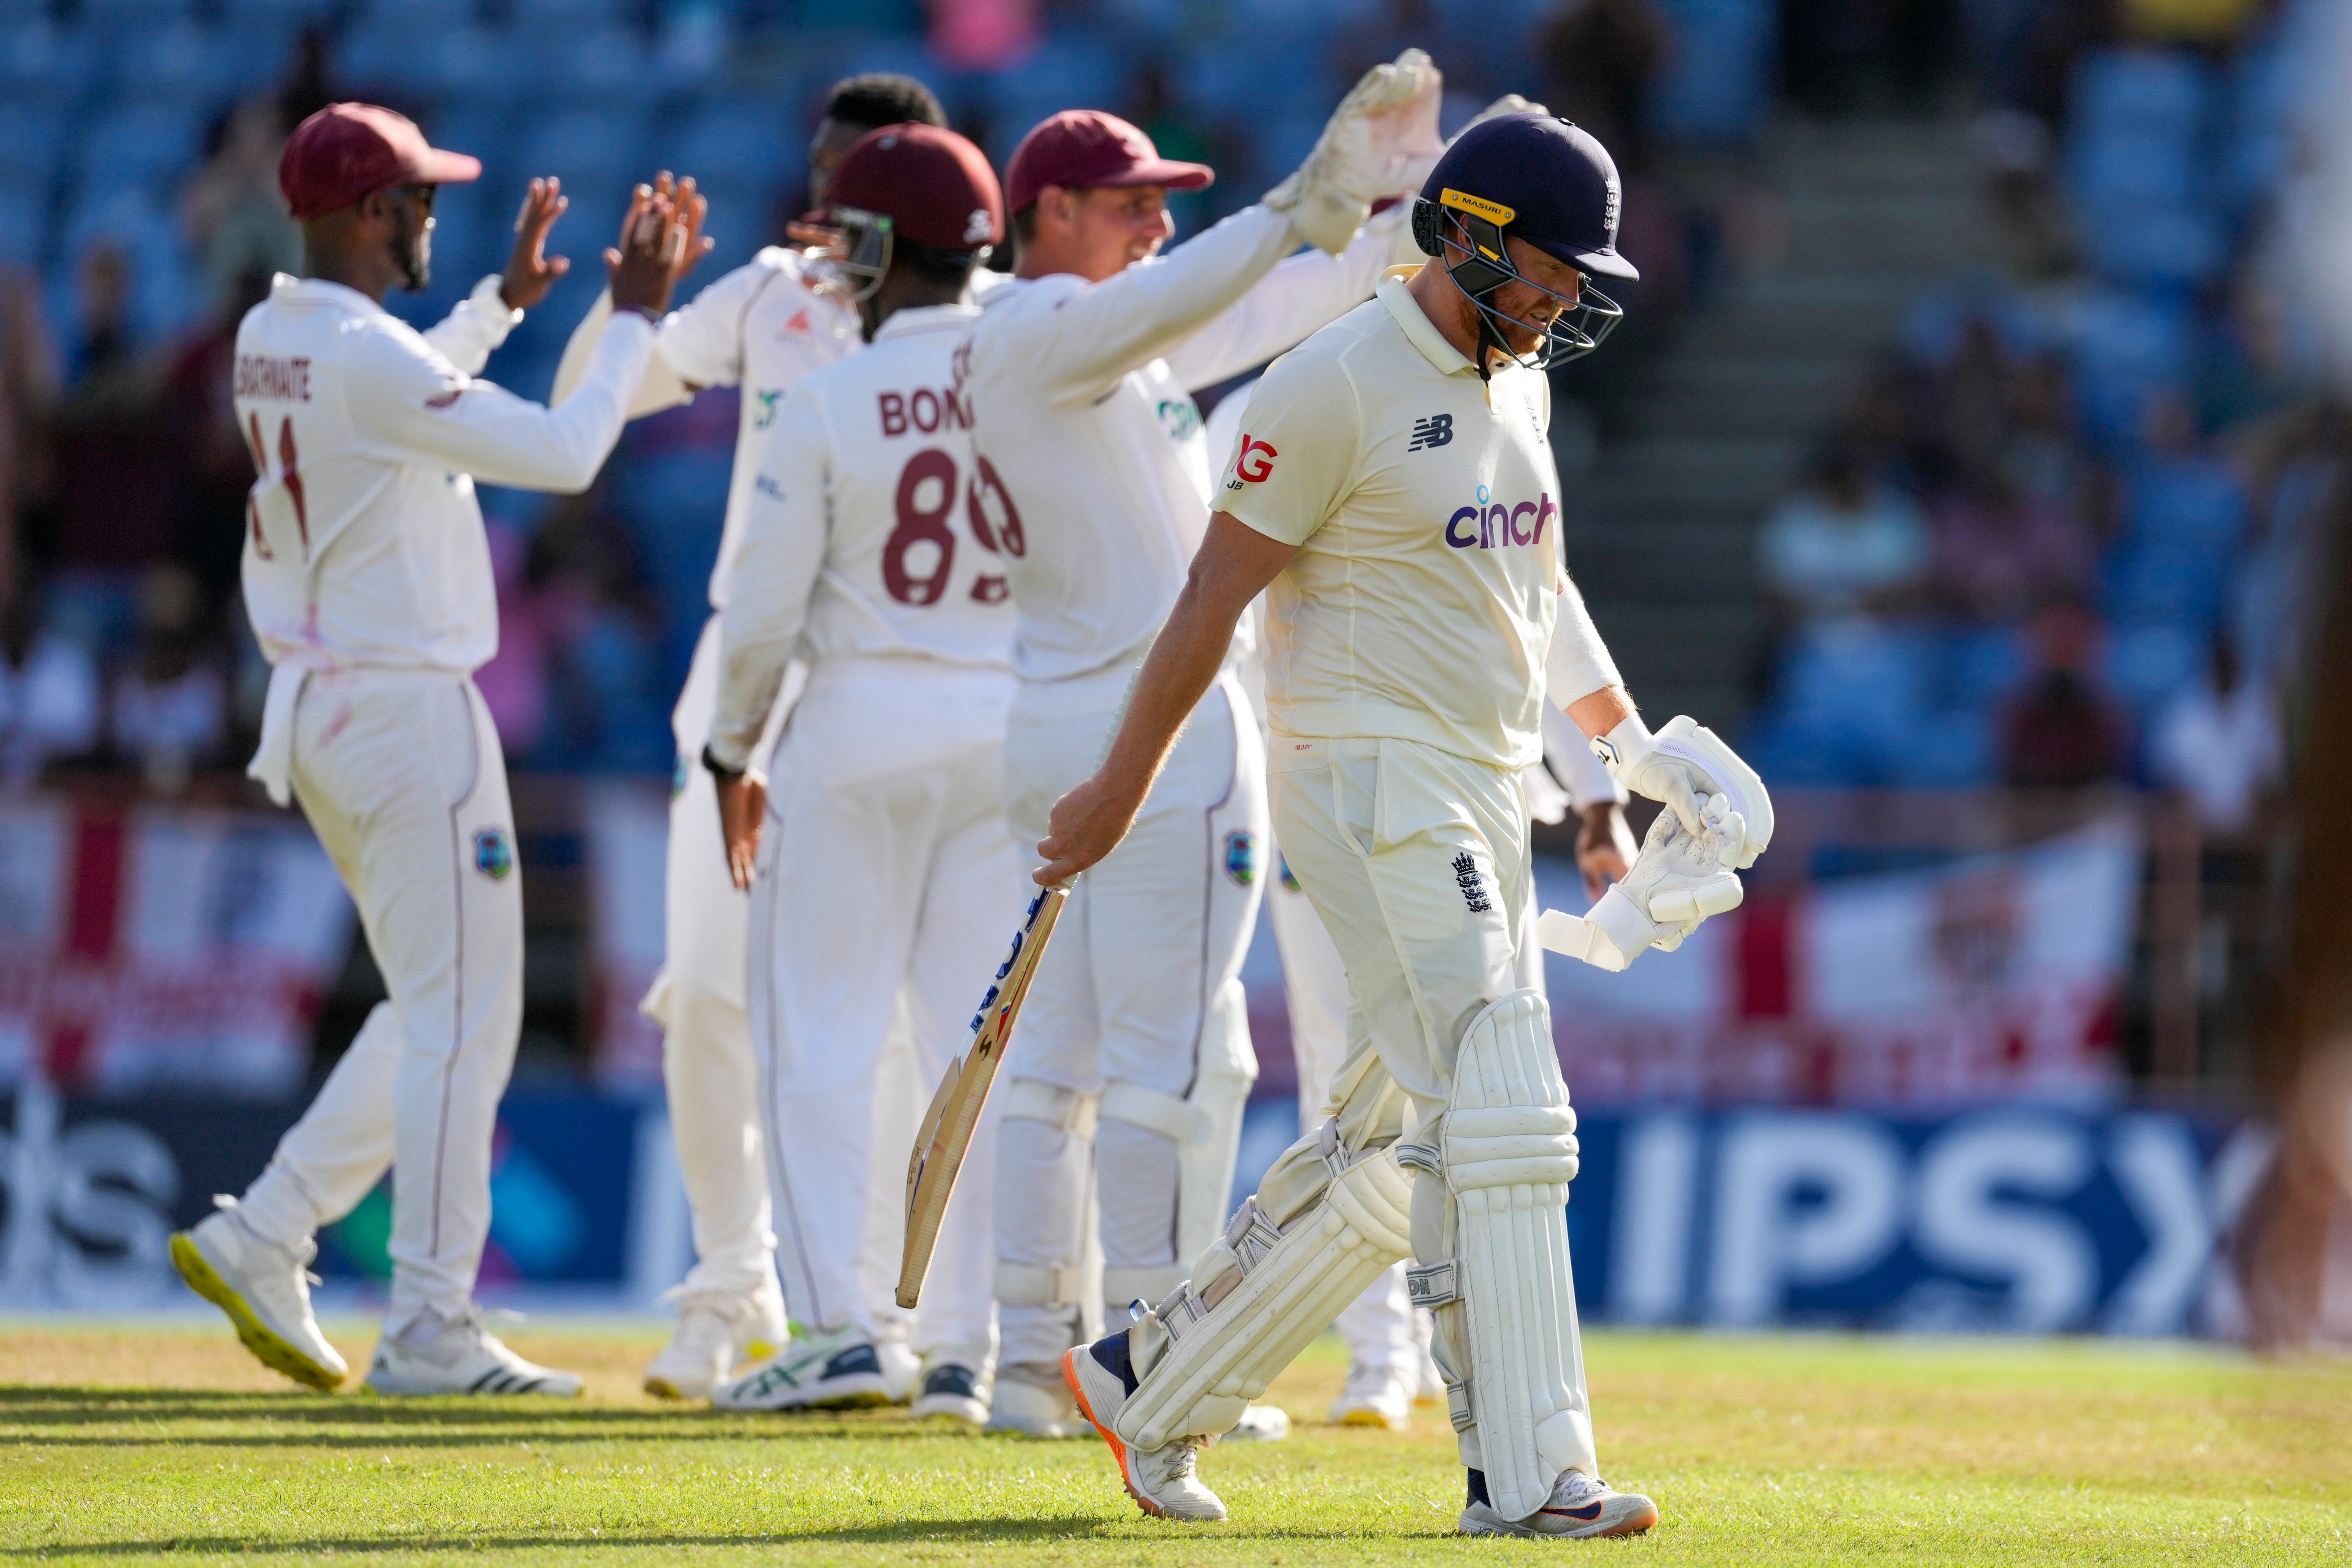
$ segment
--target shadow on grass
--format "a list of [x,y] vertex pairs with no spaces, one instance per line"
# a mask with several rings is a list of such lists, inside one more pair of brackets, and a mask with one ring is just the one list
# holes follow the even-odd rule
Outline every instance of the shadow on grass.
[[[698,1408],[657,1409],[621,1407],[524,1396],[414,1398],[304,1394],[82,1389],[16,1385],[0,1388],[0,1428],[40,1428],[36,1441],[61,1446],[381,1447],[387,1443],[441,1447],[524,1438],[551,1443],[658,1439],[665,1441],[816,1440],[937,1438],[896,1412],[845,1418],[836,1413],[739,1415]],[[175,1432],[78,1435],[59,1429],[189,1423],[261,1422],[300,1425],[310,1432],[258,1434]]]
[[[311,1555],[323,1553],[459,1552],[486,1551],[571,1552],[607,1549],[814,1545],[824,1543],[889,1545],[929,1542],[997,1545],[1076,1541],[1106,1536],[1133,1521],[1067,1516],[1056,1518],[997,1518],[944,1521],[907,1521],[845,1528],[718,1534],[572,1534],[539,1536],[475,1534],[316,1537],[278,1540],[235,1536],[180,1536],[144,1541],[68,1542],[0,1549],[0,1559],[37,1559],[52,1556],[141,1556],[177,1552]],[[1290,1532],[1252,1532],[1252,1540],[1288,1540]],[[1297,1531],[1297,1538],[1328,1538],[1331,1531]]]

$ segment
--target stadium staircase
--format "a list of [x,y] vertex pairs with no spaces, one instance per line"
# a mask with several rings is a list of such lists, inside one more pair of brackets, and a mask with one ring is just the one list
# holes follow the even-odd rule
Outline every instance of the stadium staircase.
[[1589,457],[1580,482],[1573,453],[1562,450],[1570,562],[1620,665],[1654,723],[1680,711],[1734,734],[1748,710],[1765,626],[1754,554],[1760,521],[1838,412],[1873,353],[1893,340],[1906,308],[1937,279],[1993,253],[1964,121],[1863,121],[1783,125],[1739,168],[1695,162],[1666,173],[1692,198],[1745,185],[1745,206],[1784,232],[1765,258],[1719,286],[1715,299],[1685,319],[1633,399],[1624,431]]

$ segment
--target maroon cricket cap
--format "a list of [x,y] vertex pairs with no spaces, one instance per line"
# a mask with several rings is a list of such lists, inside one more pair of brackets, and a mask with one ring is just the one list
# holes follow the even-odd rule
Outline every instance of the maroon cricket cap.
[[353,205],[375,192],[401,185],[467,183],[478,178],[482,168],[478,158],[432,148],[414,121],[393,110],[367,103],[334,103],[309,116],[289,137],[279,162],[279,184],[294,219],[310,219]]
[[861,209],[890,217],[895,234],[915,242],[949,250],[974,250],[1001,241],[1003,232],[1003,203],[997,177],[984,154],[971,141],[950,130],[919,123],[904,123],[871,131],[850,147],[833,174],[829,189],[830,206]]
[[1115,115],[1091,109],[1057,111],[1028,132],[1011,157],[1006,178],[1008,206],[1016,214],[1030,205],[1047,184],[1075,189],[1158,184],[1181,189],[1199,189],[1213,183],[1214,172],[1205,164],[1162,158],[1149,136],[1137,126]]

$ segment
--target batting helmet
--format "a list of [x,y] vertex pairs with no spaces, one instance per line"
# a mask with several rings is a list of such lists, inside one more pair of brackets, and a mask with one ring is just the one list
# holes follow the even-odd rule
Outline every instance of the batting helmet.
[[879,286],[896,247],[917,246],[959,257],[984,259],[1003,234],[1003,203],[998,181],[984,154],[966,138],[944,128],[908,122],[870,132],[849,149],[834,174],[822,222],[835,231],[840,269],[860,281],[855,299],[867,299]]
[[[1444,260],[1447,270],[1481,313],[1482,342],[1510,353],[1497,328],[1505,321],[1539,333],[1544,342],[1525,364],[1547,369],[1592,351],[1622,318],[1620,307],[1591,285],[1593,275],[1638,279],[1638,270],[1615,250],[1622,187],[1613,161],[1596,138],[1564,119],[1537,112],[1499,115],[1463,132],[1438,161],[1414,204],[1412,226],[1422,251]],[[1580,298],[1573,303],[1521,273],[1510,258],[1506,237],[1517,237],[1586,275]],[[1524,282],[1562,303],[1564,309],[1547,325],[1505,317],[1492,303],[1496,291],[1511,281]]]

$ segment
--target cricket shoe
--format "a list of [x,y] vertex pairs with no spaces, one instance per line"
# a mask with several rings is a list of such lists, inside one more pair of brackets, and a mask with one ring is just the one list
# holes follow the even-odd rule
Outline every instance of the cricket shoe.
[[1246,1406],[1234,1427],[1223,1435],[1220,1440],[1227,1442],[1272,1442],[1285,1440],[1290,1436],[1291,1423],[1286,1412],[1274,1405],[1251,1405]]
[[925,1359],[911,1405],[910,1415],[913,1419],[976,1431],[983,1429],[991,1415],[985,1375],[961,1352],[940,1352]]
[[1087,1436],[1092,1429],[1079,1413],[1057,1363],[1010,1364],[998,1370],[985,1427],[986,1432],[1051,1440]]
[[1118,1414],[1138,1385],[1129,1363],[1128,1334],[1123,1331],[1094,1343],[1072,1348],[1063,1358],[1063,1373],[1079,1411],[1107,1442],[1119,1466],[1127,1490],[1147,1515],[1185,1521],[1223,1521],[1229,1516],[1221,1500],[1197,1479],[1197,1462],[1204,1439],[1184,1436],[1151,1451],[1141,1451],[1126,1443],[1115,1430]]
[[678,1325],[671,1340],[647,1366],[643,1382],[644,1392],[659,1397],[681,1399],[707,1396],[740,1361],[764,1359],[782,1345],[788,1336],[781,1289],[772,1273],[750,1290],[675,1290],[681,1302]]
[[170,1250],[176,1269],[192,1290],[225,1311],[246,1348],[266,1365],[306,1385],[324,1391],[336,1389],[348,1374],[348,1364],[320,1332],[310,1305],[309,1286],[316,1280],[306,1268],[317,1251],[315,1242],[308,1240],[298,1254],[259,1239],[236,1215],[236,1199],[221,1194],[214,1199],[218,1211],[171,1238]]
[[[483,1326],[478,1309],[470,1309],[457,1320],[437,1320],[437,1331],[425,1337],[425,1320],[398,1336],[386,1333],[378,1342],[364,1385],[373,1393],[391,1395],[473,1394],[537,1394],[565,1398],[578,1397],[583,1384],[579,1375],[538,1365],[517,1354]],[[409,1332],[419,1333],[415,1342],[406,1338]]]
[[885,1338],[874,1342],[887,1403],[894,1405],[908,1403],[913,1394],[924,1363],[903,1340]]
[[1614,1491],[1599,1479],[1573,1469],[1561,1473],[1544,1506],[1528,1518],[1508,1521],[1496,1513],[1489,1500],[1483,1471],[1468,1470],[1468,1501],[1458,1526],[1465,1535],[1533,1537],[1594,1538],[1639,1534],[1657,1524],[1659,1514],[1654,1502],[1643,1495]]
[[1401,1431],[1408,1429],[1415,1384],[1389,1366],[1374,1363],[1356,1363],[1351,1365],[1341,1394],[1329,1409],[1329,1419],[1336,1425],[1374,1427]]
[[711,1405],[718,1409],[745,1411],[837,1410],[886,1405],[890,1403],[877,1347],[849,1326],[827,1332],[790,1341],[777,1352],[711,1390]]

